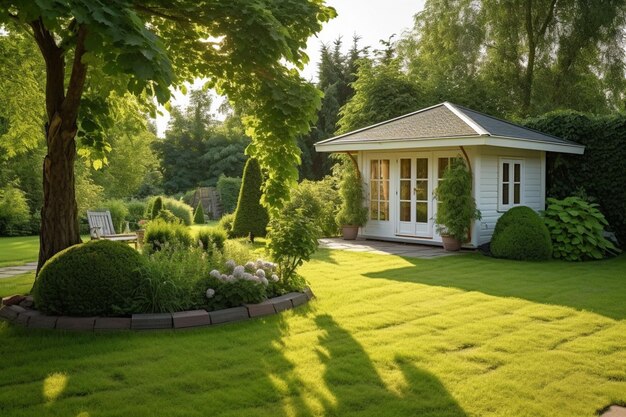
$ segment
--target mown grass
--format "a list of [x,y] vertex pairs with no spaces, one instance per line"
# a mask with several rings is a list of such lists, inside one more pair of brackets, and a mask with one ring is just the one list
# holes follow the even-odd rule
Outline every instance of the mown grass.
[[23,264],[27,262],[36,260],[38,256],[39,246],[39,236],[26,236],[24,237],[6,237],[0,238],[0,267],[10,266]]
[[[608,404],[626,402],[626,256],[607,261],[576,264],[559,262],[523,263],[467,255],[429,260],[410,260],[392,256],[322,250],[302,270],[318,297],[309,305],[268,318],[198,330],[137,333],[84,334],[24,330],[7,324],[0,324],[0,416],[325,416],[592,416]],[[13,285],[29,285],[33,275],[14,279]]]

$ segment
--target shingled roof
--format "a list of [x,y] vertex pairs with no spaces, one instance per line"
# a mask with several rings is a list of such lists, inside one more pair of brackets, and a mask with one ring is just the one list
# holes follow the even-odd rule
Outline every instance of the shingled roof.
[[[322,141],[314,144],[319,151],[359,150],[359,144],[391,149],[401,146],[416,147],[428,147],[463,145],[487,145],[558,151],[572,153],[582,153],[585,148],[581,145],[514,124],[449,102],[445,102],[440,104]],[[538,144],[553,145],[550,149]],[[501,139],[498,143],[489,139]]]

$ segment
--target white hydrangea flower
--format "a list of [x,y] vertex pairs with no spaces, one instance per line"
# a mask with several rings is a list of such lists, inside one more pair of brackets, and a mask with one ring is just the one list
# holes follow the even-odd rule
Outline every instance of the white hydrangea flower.
[[214,278],[219,279],[223,276],[222,275],[218,270],[215,269],[210,272],[210,276]]
[[276,274],[272,274],[271,278],[273,282],[277,282],[279,279],[279,278]]
[[232,278],[232,276],[226,274],[222,274],[220,277],[221,280],[225,282],[230,282],[230,278]]
[[211,288],[208,288],[206,292],[206,296],[208,299],[212,298],[215,294],[215,290]]
[[256,272],[256,276],[258,276],[260,278],[265,278],[266,274],[264,270],[262,269],[258,269]]
[[240,278],[244,275],[245,271],[244,267],[240,265],[234,268],[233,273],[232,275],[236,278]]
[[256,266],[254,262],[250,261],[245,264],[245,269],[249,271],[254,271],[256,268]]
[[260,278],[262,283],[263,283],[263,285],[267,286],[269,283],[269,281],[264,276]]
[[234,260],[231,259],[231,260],[226,261],[225,265],[231,272],[237,266]]
[[270,262],[265,262],[264,265],[264,269],[274,269],[275,266],[276,265]]

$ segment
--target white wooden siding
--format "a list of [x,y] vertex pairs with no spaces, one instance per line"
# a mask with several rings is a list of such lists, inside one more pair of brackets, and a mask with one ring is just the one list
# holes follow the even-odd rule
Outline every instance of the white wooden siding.
[[544,179],[545,171],[545,153],[541,151],[528,151],[504,148],[486,147],[481,149],[480,156],[480,186],[477,201],[477,205],[481,212],[482,216],[479,227],[478,240],[479,245],[490,241],[497,221],[503,212],[498,210],[499,188],[499,158],[524,159],[523,180],[523,199],[521,204],[532,208],[537,211],[544,209],[545,199],[545,183]]

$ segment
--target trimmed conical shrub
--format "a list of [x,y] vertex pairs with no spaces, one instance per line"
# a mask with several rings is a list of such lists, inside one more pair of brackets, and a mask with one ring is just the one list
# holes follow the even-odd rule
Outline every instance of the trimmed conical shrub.
[[244,172],[234,219],[232,232],[233,236],[247,236],[251,233],[255,236],[265,236],[269,217],[266,209],[260,203],[261,195],[262,177],[260,167],[256,159],[250,158],[245,165]]
[[161,197],[160,196],[155,199],[155,200],[152,207],[151,219],[156,219],[159,214],[159,213],[163,208],[163,202]]
[[204,214],[203,207],[201,202],[199,202],[194,214],[194,223],[197,224],[205,224]]

